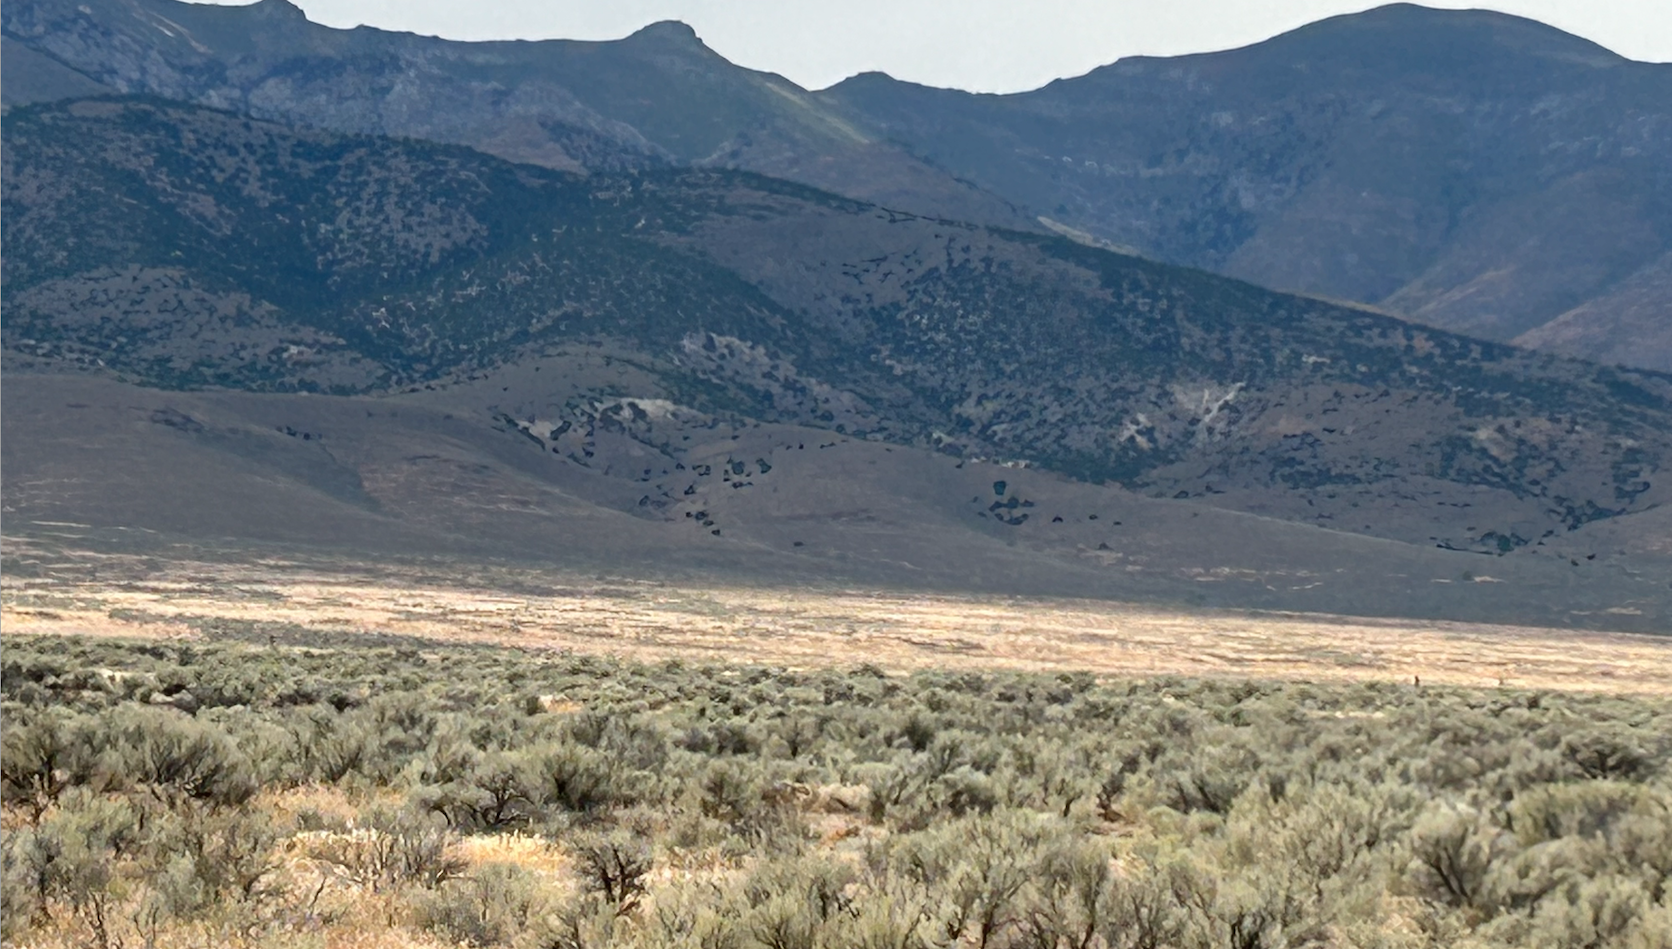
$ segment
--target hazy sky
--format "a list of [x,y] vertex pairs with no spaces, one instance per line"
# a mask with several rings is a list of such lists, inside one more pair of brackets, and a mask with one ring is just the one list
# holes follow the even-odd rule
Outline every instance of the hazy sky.
[[[362,24],[460,39],[560,38],[615,39],[656,20],[677,19],[691,24],[709,46],[735,63],[784,75],[806,87],[821,88],[859,72],[879,69],[904,80],[976,91],[1019,91],[1135,54],[1166,55],[1230,48],[1255,42],[1323,17],[1378,6],[1377,0],[295,0],[314,21],[342,28]],[[1672,61],[1672,0],[1427,0],[1428,7],[1483,7],[1536,19],[1589,39],[1635,60]]]

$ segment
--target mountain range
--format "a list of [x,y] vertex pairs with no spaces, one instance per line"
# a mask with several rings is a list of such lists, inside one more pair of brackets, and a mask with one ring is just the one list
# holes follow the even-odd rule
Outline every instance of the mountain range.
[[508,159],[573,170],[678,165],[752,170],[913,213],[1065,234],[1280,289],[1359,303],[1457,332],[1641,368],[1672,369],[1672,64],[1636,63],[1531,20],[1483,11],[1437,11],[1403,3],[1323,21],[1244,49],[1172,58],[1135,57],[1028,93],[994,96],[933,89],[866,73],[819,92],[724,61],[681,23],[656,23],[620,41],[463,43],[364,28],[342,31],[311,23],[287,0],[227,8],[165,0],[18,0],[3,11],[8,60],[27,48],[11,103],[100,87],[159,95],[330,130],[415,137],[469,145]]
[[[998,592],[1144,597],[1196,604],[1660,629],[1670,613],[1664,470],[1672,453],[1672,376],[1566,357],[1402,318],[1358,302],[1273,290],[1227,275],[1237,254],[1180,264],[1175,246],[1122,246],[1120,233],[1044,201],[884,128],[888,109],[857,100],[961,102],[930,124],[965,142],[979,109],[1017,110],[1023,99],[895,89],[870,76],[815,94],[723,62],[682,27],[660,24],[617,43],[470,44],[312,25],[279,0],[238,8],[100,0],[6,5],[3,155],[5,500],[9,532],[67,530],[181,542],[309,544],[377,552],[422,550],[789,580],[970,586]],[[1623,196],[1651,209],[1658,184],[1637,182],[1635,156],[1600,156]],[[1325,164],[1339,180],[1356,166],[1334,153]],[[1082,94],[1117,112],[1121,94]]]

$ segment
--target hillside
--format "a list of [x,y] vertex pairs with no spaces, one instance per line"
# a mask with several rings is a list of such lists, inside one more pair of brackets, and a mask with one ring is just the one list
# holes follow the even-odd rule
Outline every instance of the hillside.
[[271,0],[235,7],[154,0],[21,0],[0,11],[6,37],[44,55],[43,70],[76,70],[116,91],[166,96],[296,125],[464,144],[507,159],[559,169],[613,171],[669,165],[738,167],[802,181],[903,209],[1013,226],[1033,227],[1031,219],[1003,201],[914,158],[880,136],[862,129],[787,79],[735,66],[706,47],[688,26],[673,22],[655,23],[618,42],[569,41],[462,43],[367,28],[341,31],[310,22],[289,0]]
[[8,37],[0,37],[0,102],[6,107],[17,105],[106,94],[115,91],[106,87],[50,57]]
[[549,442],[494,410],[504,382],[552,375],[574,359],[561,354],[469,386],[382,397],[166,391],[88,377],[6,374],[4,404],[7,536],[38,539],[48,547],[241,562],[270,558],[416,562],[421,569],[468,575],[480,564],[528,564],[544,570],[702,584],[1084,597],[1167,604],[1192,609],[1241,608],[1649,631],[1663,630],[1669,612],[1651,560],[1603,556],[1594,561],[1522,554],[1490,557],[1355,535],[1072,481],[1045,471],[974,463],[921,449],[849,438],[804,426],[732,421],[648,400],[621,400]]
[[[1245,49],[1171,58],[1134,57],[1021,95],[993,96],[919,87],[878,74],[857,76],[821,94],[940,166],[1066,225],[1160,259],[1202,267],[1274,287],[1369,303],[1445,329],[1670,370],[1672,350],[1663,332],[1637,333],[1643,323],[1672,324],[1668,297],[1621,296],[1663,269],[1672,231],[1672,65],[1630,62],[1586,41],[1529,20],[1483,11],[1440,11],[1399,4],[1319,22]],[[1568,331],[1538,329],[1565,316]]]
[[[1668,379],[1536,355],[1053,238],[909,216],[778,181],[732,172],[666,170],[583,177],[506,163],[461,147],[290,130],[215,111],[154,101],[92,100],[12,110],[4,125],[6,366],[24,387],[31,372],[96,371],[155,386],[444,398],[461,414],[586,470],[635,466],[626,503],[656,517],[683,518],[690,461],[681,454],[694,429],[712,425],[788,425],[1106,482],[1153,497],[1186,500],[1430,548],[1536,553],[1581,525],[1663,504],[1662,470],[1672,438]],[[1029,532],[1057,523],[996,484],[970,503],[992,522]]]
[[1324,21],[1245,49],[1177,58],[1131,58],[1027,94],[994,96],[918,87],[871,73],[819,93],[726,62],[680,23],[658,23],[616,42],[462,43],[363,28],[343,32],[311,23],[285,0],[228,8],[163,0],[18,0],[1,13],[7,41],[32,55],[8,54],[7,103],[85,92],[87,83],[187,100],[298,125],[462,143],[508,159],[574,171],[689,166],[753,170],[913,213],[1035,230],[1045,226],[1280,289],[1367,304],[1448,330],[1636,367],[1672,370],[1663,260],[1672,245],[1672,66],[1629,62],[1587,42],[1528,20],[1482,11],[1438,11],[1402,4]]

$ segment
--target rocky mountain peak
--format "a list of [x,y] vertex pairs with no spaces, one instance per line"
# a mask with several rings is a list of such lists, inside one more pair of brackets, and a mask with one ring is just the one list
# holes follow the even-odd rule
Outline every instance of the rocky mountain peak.
[[250,15],[265,19],[281,19],[291,21],[307,21],[307,16],[304,11],[290,0],[259,0],[247,8]]
[[699,47],[705,46],[693,27],[679,20],[663,20],[646,25],[628,36],[627,41],[652,42]]

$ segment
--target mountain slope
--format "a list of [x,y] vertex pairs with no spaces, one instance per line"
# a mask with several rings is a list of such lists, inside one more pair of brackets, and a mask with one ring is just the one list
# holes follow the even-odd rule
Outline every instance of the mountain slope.
[[1612,287],[1604,295],[1588,301],[1554,319],[1522,334],[1514,340],[1517,344],[1568,354],[1594,361],[1613,364],[1657,364],[1659,353],[1672,353],[1672,319],[1668,319],[1668,301],[1672,301],[1672,251],[1667,252]]
[[407,136],[468,145],[508,159],[562,169],[615,171],[669,164],[739,167],[789,177],[902,208],[966,219],[1026,226],[1029,220],[1002,201],[952,178],[849,122],[798,86],[778,76],[737,67],[707,48],[684,23],[655,23],[622,40],[465,43],[371,29],[337,30],[309,22],[289,0],[265,0],[242,8],[157,0],[19,0],[0,11],[6,35],[122,92],[154,94],[301,125],[350,132]]
[[46,55],[8,37],[0,37],[0,105],[9,106],[107,94],[114,91]]
[[[566,363],[555,356],[465,385],[378,398],[144,388],[91,377],[7,373],[3,381],[5,503],[7,538],[36,537],[52,545],[178,557],[183,549],[218,560],[319,555],[375,562],[418,559],[456,576],[483,562],[716,584],[1074,596],[1157,601],[1195,608],[1237,607],[1660,631],[1672,615],[1661,584],[1633,574],[1642,564],[1519,556],[1492,558],[1359,536],[1075,482],[1042,471],[1009,469],[790,425],[734,423],[646,400],[622,400],[601,414],[590,457],[555,455],[515,428],[494,428],[482,408],[508,385],[525,390]],[[643,503],[661,484],[681,485],[668,509]],[[1015,510],[1035,516],[1015,525]]]
[[1483,11],[1438,11],[1402,4],[1322,21],[1246,49],[1176,58],[1133,58],[1018,96],[973,95],[862,75],[821,93],[725,62],[681,23],[658,23],[616,42],[459,43],[363,28],[341,32],[311,23],[285,0],[234,8],[156,0],[17,0],[0,11],[6,38],[116,90],[163,95],[301,125],[463,143],[502,157],[561,169],[617,171],[671,165],[749,169],[915,213],[1029,229],[1045,227],[1277,288],[1368,304],[1445,329],[1672,371],[1672,346],[1656,328],[1672,323],[1667,297],[1634,289],[1672,240],[1672,65],[1628,62],[1588,42],[1531,21]]
[[[1527,548],[1598,519],[1647,510],[1668,499],[1662,472],[1672,446],[1672,379],[1542,356],[1052,238],[915,217],[746,173],[672,170],[583,177],[506,163],[461,147],[284,129],[226,113],[155,101],[91,100],[13,110],[4,123],[4,283],[9,308],[2,335],[10,369],[86,367],[161,386],[353,393],[452,390],[513,369],[523,381],[476,407],[518,437],[585,466],[623,423],[599,414],[625,396],[679,406],[716,418],[821,427],[839,434],[1048,469],[1143,491],[1414,543],[1499,552]],[[642,495],[652,511],[674,510],[684,489],[670,482]],[[993,512],[1011,527],[1030,522],[1031,512],[1008,506]],[[568,353],[537,378],[539,360]]]
[[[1163,59],[1136,57],[1022,95],[988,96],[919,87],[869,73],[820,93],[942,167],[1072,227],[1165,260],[1216,270],[1269,286],[1371,303],[1434,325],[1504,341],[1524,334],[1590,301],[1603,349],[1637,365],[1672,369],[1672,348],[1635,345],[1627,333],[1607,331],[1613,288],[1672,248],[1672,65],[1631,62],[1540,23],[1484,11],[1439,11],[1401,4],[1323,21],[1244,49]],[[1649,318],[1672,324],[1664,299]]]

